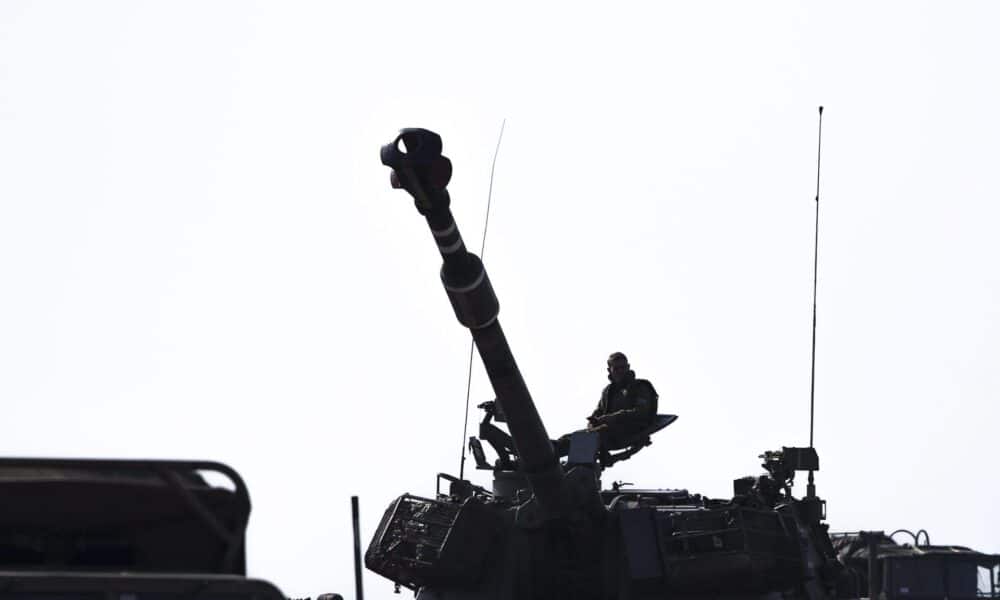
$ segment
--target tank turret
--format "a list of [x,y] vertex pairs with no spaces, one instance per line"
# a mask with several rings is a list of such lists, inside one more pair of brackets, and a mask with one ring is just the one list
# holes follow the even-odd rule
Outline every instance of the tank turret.
[[[1000,598],[1000,555],[988,555],[958,546],[931,546],[926,530],[913,535],[914,545],[898,544],[880,530],[828,535],[824,501],[816,496],[811,474],[820,469],[815,449],[787,447],[761,454],[763,474],[735,479],[732,498],[714,499],[682,489],[634,489],[618,482],[601,491],[599,473],[649,445],[651,436],[677,418],[660,414],[644,428],[609,445],[599,441],[597,432],[585,430],[551,441],[498,321],[499,306],[482,261],[466,249],[449,207],[450,160],[443,156],[440,136],[423,129],[407,129],[382,150],[382,162],[392,168],[392,184],[409,192],[427,223],[443,261],[441,279],[459,322],[470,330],[497,398],[480,406],[488,412],[479,435],[504,454],[494,467],[493,491],[441,472],[437,478],[450,484],[430,499],[405,493],[389,505],[364,557],[368,568],[416,592],[418,600],[517,600],[526,599],[623,600],[682,599],[749,600],[869,598]],[[228,466],[215,462],[0,458],[0,589],[3,597],[45,600],[60,598],[118,598],[122,600],[208,598],[281,600],[285,596],[271,583],[246,577],[244,541],[250,510],[249,493],[240,476]],[[803,470],[811,473],[805,499],[792,496],[794,476]],[[492,419],[509,426],[509,439],[498,435]],[[355,560],[360,524],[354,501]],[[477,465],[487,465],[477,439]],[[323,594],[318,600],[341,600],[337,594]]]
[[[591,588],[599,565],[604,511],[593,465],[566,470],[559,459],[526,385],[498,319],[499,304],[481,259],[467,250],[450,209],[448,186],[452,170],[450,161],[443,154],[440,136],[425,129],[405,129],[381,150],[382,163],[392,168],[391,184],[410,193],[420,214],[425,218],[442,260],[441,279],[458,321],[470,331],[496,397],[497,411],[504,415],[517,458],[517,472],[504,474],[526,483],[530,498],[514,493],[495,495],[464,480],[442,475],[451,482],[449,492],[431,500],[404,494],[389,507],[366,554],[366,566],[431,598],[439,590],[472,589],[484,585],[508,589],[503,597],[530,597],[542,590],[577,590],[580,594]],[[553,576],[544,585],[535,580],[538,575]],[[512,566],[511,561],[533,565],[526,569]]]
[[[392,169],[391,184],[407,191],[426,220],[443,262],[440,276],[458,321],[469,329],[497,398],[482,407],[507,422],[515,461],[501,455],[496,474],[523,478],[527,489],[504,484],[489,491],[462,479],[440,474],[451,486],[432,499],[403,494],[386,511],[364,558],[368,568],[417,593],[417,599],[477,599],[508,600],[531,598],[615,599],[640,598],[807,598],[815,600],[831,597],[838,564],[824,524],[823,501],[813,495],[800,501],[791,496],[791,481],[796,471],[819,468],[813,449],[787,448],[764,455],[766,475],[736,480],[732,499],[710,499],[682,490],[600,490],[600,470],[649,444],[649,435],[673,421],[673,416],[663,415],[637,437],[617,446],[626,450],[615,458],[600,448],[592,431],[579,431],[554,442],[550,440],[499,323],[499,305],[481,260],[467,250],[451,212],[447,186],[453,170],[437,134],[423,129],[405,129],[381,150],[381,162]],[[478,465],[486,464],[480,444],[473,448]]]

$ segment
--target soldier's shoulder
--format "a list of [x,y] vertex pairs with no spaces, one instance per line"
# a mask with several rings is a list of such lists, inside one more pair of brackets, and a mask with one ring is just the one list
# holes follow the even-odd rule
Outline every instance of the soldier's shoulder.
[[654,387],[650,381],[645,379],[637,378],[634,382],[633,386],[638,389],[647,390],[656,396],[656,392]]

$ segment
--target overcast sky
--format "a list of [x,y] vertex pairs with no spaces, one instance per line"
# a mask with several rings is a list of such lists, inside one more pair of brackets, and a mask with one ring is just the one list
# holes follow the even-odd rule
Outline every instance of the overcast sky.
[[[604,475],[648,487],[673,487],[727,497],[734,477],[757,472],[762,450],[808,443],[808,423],[817,106],[824,105],[815,440],[823,465],[816,479],[833,530],[926,528],[931,540],[1000,553],[1000,476],[995,435],[1000,417],[1000,286],[998,222],[1000,4],[955,2],[550,4],[386,2],[341,7],[331,2],[5,2],[0,5],[0,393],[4,455],[207,458],[225,461],[245,475],[254,503],[248,539],[249,570],[295,597],[335,590],[353,596],[349,495],[360,494],[366,545],[386,505],[403,492],[432,496],[435,473],[459,471],[468,342],[438,282],[439,257],[407,194],[391,189],[377,150],[405,126],[438,131],[454,164],[453,209],[470,245],[479,246],[496,135],[508,119],[496,169],[486,263],[501,302],[501,320],[551,436],[582,427],[605,382],[604,359],[619,349],[660,392],[660,410],[681,416],[650,448]],[[493,397],[478,361],[471,396],[474,404]],[[369,598],[392,598],[389,581],[367,574]]]

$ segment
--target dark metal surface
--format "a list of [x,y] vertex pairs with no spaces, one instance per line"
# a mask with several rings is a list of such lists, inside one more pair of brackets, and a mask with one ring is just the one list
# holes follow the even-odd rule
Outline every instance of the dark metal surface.
[[[992,598],[1000,597],[994,583],[1000,575],[1000,555],[983,553],[961,546],[918,544],[899,544],[879,530],[832,534],[832,540],[840,560],[846,567],[845,575],[838,583],[837,596],[843,598],[874,594],[890,599],[927,599],[948,597],[953,599]],[[988,587],[977,591],[978,575],[977,569],[983,569],[989,577]],[[915,543],[920,537],[913,535]]]
[[[285,596],[271,583],[245,577],[244,538],[251,506],[248,489],[240,474],[225,464],[212,461],[110,459],[0,458],[0,599],[7,600],[182,600],[281,600]],[[216,476],[222,476],[228,483],[215,485]]]
[[359,500],[357,496],[352,496],[351,501],[353,538],[354,546],[354,564],[356,593],[355,600],[364,600],[361,561]]
[[[206,461],[28,458],[0,458],[0,489],[5,509],[0,512],[0,565],[31,565],[66,568],[103,566],[142,571],[178,571],[245,574],[244,535],[251,507],[247,487],[238,473],[223,463]],[[219,473],[231,482],[233,490],[210,486],[199,473]]]
[[41,571],[0,571],[0,598],[29,600],[82,599],[106,600],[110,598],[117,600],[143,600],[147,599],[170,600],[198,599],[203,600],[285,600],[285,596],[270,582],[237,576],[217,575],[116,573]]

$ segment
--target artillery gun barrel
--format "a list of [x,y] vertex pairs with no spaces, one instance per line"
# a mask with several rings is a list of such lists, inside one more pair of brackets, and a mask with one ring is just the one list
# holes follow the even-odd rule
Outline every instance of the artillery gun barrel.
[[392,183],[394,188],[403,188],[413,196],[417,209],[426,219],[443,261],[441,279],[459,322],[469,329],[494,391],[504,413],[525,474],[539,503],[549,511],[558,511],[561,497],[562,471],[545,428],[517,365],[497,317],[499,305],[482,261],[467,250],[450,209],[450,198],[446,188],[452,173],[451,162],[441,154],[441,137],[425,129],[403,129],[393,143],[382,146],[381,157],[383,164],[392,168]]

